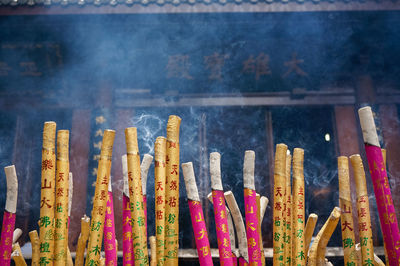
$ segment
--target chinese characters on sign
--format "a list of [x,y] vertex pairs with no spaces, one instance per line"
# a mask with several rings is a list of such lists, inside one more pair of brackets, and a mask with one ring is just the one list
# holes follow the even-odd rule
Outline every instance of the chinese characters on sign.
[[[271,69],[270,64],[270,55],[260,51],[260,53],[255,55],[251,54],[244,60],[240,63],[242,64],[241,73],[247,76],[251,76],[257,81],[264,76],[278,75],[285,79],[291,76],[303,77],[308,76],[304,69],[304,59],[299,59],[297,53],[294,52],[286,61],[277,64],[283,66],[284,72],[280,73]],[[192,58],[187,54],[178,54],[176,55],[170,55],[166,67],[166,76],[168,79],[173,78],[178,78],[188,80],[194,80],[195,76],[191,71],[193,66],[191,62]],[[212,54],[203,56],[204,69],[207,73],[207,80],[222,81],[223,79],[224,68],[230,57],[228,54],[220,54],[215,52]]]

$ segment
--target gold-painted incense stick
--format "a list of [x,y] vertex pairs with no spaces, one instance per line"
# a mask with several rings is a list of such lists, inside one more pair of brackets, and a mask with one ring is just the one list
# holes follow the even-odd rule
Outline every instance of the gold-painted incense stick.
[[356,186],[357,202],[358,216],[359,232],[361,251],[361,257],[362,265],[370,262],[374,260],[374,252],[372,232],[371,223],[369,201],[367,189],[365,173],[361,157],[357,154],[350,156],[350,159],[354,174],[354,178]]
[[164,242],[165,236],[164,232],[165,224],[165,196],[166,168],[166,137],[157,137],[155,144],[155,166],[154,170],[155,178],[155,215],[156,237],[156,245],[157,265],[162,266],[164,263]]
[[292,205],[291,200],[292,202],[291,181],[291,164],[292,158],[288,149],[286,157],[286,177],[285,192],[284,215],[284,231],[285,229],[284,236],[284,263],[291,263],[292,259],[292,238],[293,240],[292,233],[292,212],[291,214]]
[[308,217],[305,228],[304,238],[305,248],[305,252],[306,256],[308,256],[308,252],[311,241],[315,228],[318,219],[318,215],[314,214],[316,213],[311,213]]
[[279,265],[284,263],[284,230],[283,219],[284,199],[285,201],[284,195],[286,184],[286,162],[287,146],[284,144],[277,144],[276,147],[275,157],[274,176],[274,197],[273,220],[273,265]]
[[12,252],[11,256],[15,263],[15,266],[27,266],[27,264],[24,258],[19,244],[18,243],[14,243],[12,248],[13,252]]
[[112,153],[115,134],[115,130],[104,130],[103,139],[101,149],[100,159],[99,159],[97,176],[93,206],[90,232],[87,253],[86,266],[97,265],[100,263],[100,255],[102,244],[105,218],[105,214],[108,196],[108,185],[110,177],[110,173],[112,160]]
[[341,209],[341,219],[342,239],[342,243],[344,255],[344,261],[345,265],[350,265],[357,264],[357,257],[355,251],[355,237],[353,229],[353,218],[351,197],[350,184],[350,180],[348,160],[347,156],[339,156],[338,159],[338,167],[339,189],[339,205]]
[[149,240],[150,244],[151,259],[150,266],[155,266],[157,265],[157,261],[156,246],[156,240],[155,236],[150,236]]
[[[166,199],[165,218],[165,248],[164,252],[165,260],[165,265],[170,266],[178,266],[179,232],[179,155],[180,151],[179,144],[179,131],[181,120],[179,116],[170,115],[167,125],[167,145],[166,150],[168,159],[166,162],[166,188],[165,195]],[[167,219],[171,216],[175,216],[175,220]]]
[[29,232],[30,242],[31,240],[32,252],[32,256],[31,265],[34,266],[39,266],[40,248],[40,242],[38,234],[36,230],[32,230],[34,231]]
[[336,227],[340,217],[340,207],[335,207],[331,213],[329,217],[315,238],[313,243],[309,251],[308,266],[325,266],[325,257],[326,247],[328,243],[330,238],[334,231]]
[[144,208],[143,201],[142,185],[141,180],[140,158],[137,139],[137,130],[135,127],[125,128],[126,145],[127,149],[128,177],[130,199],[132,220],[132,235],[134,251],[135,265],[148,265],[149,263],[147,243],[147,239]]
[[55,191],[56,157],[55,150],[56,122],[45,122],[43,132],[42,160],[41,175],[41,194],[39,230],[40,242],[40,260],[44,265],[51,266],[53,265],[54,248],[54,225]]
[[305,211],[304,207],[305,203],[304,175],[304,150],[299,148],[295,148],[293,154],[293,195],[292,206],[293,216],[292,223],[292,244],[293,242],[292,255],[293,265],[306,265],[306,247],[304,237]]
[[76,252],[75,262],[75,266],[82,266],[84,263],[84,255],[87,241],[89,237],[90,227],[90,219],[88,216],[84,215],[85,216],[81,218],[81,231],[79,236],[78,241]]
[[57,149],[56,172],[56,198],[55,221],[55,230],[54,241],[55,245],[54,258],[54,266],[65,266],[67,261],[68,233],[68,216],[69,194],[69,130],[59,130],[57,133]]

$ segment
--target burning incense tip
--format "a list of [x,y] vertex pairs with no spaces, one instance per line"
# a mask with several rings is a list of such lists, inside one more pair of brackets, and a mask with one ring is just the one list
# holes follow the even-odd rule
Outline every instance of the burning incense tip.
[[13,240],[12,242],[13,244],[17,242],[17,241],[20,237],[22,234],[22,230],[19,228],[18,228],[14,230],[13,235]]
[[10,166],[6,166],[4,169],[6,176],[7,187],[6,200],[5,210],[10,213],[16,213],[17,202],[18,194],[18,181],[16,173],[15,167],[16,166],[12,165]]
[[361,108],[358,110],[362,131],[364,142],[375,146],[380,147],[378,136],[376,130],[375,124],[371,107],[368,106]]
[[182,163],[182,169],[185,182],[186,186],[187,196],[187,198],[193,201],[197,201],[199,202],[200,200],[194,174],[193,166],[192,162],[187,162],[189,163]]
[[148,172],[151,164],[153,160],[153,156],[152,156],[149,154],[145,154],[143,157],[142,162],[140,167],[141,169],[142,188],[142,191],[143,195],[146,195],[147,187],[147,182]]
[[223,186],[222,186],[220,161],[221,155],[217,152],[212,152],[214,153],[210,153],[210,166],[211,184],[211,188],[215,190],[223,190]]
[[249,151],[245,151],[245,154],[243,168],[243,176],[244,188],[249,188],[247,189],[255,190],[254,178],[255,158],[255,152],[251,150],[247,150]]

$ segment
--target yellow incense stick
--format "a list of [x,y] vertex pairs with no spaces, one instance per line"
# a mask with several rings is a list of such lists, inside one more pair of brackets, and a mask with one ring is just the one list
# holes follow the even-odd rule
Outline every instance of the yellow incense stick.
[[168,159],[166,163],[166,188],[165,195],[166,199],[165,218],[165,249],[164,253],[165,259],[165,265],[178,266],[179,230],[179,155],[180,151],[179,144],[179,127],[180,129],[181,118],[177,116],[171,115],[169,118],[167,126],[167,145],[166,150]]
[[291,162],[292,158],[291,157],[289,149],[287,152],[286,161],[286,177],[285,192],[284,215],[284,228],[285,232],[284,233],[284,262],[290,264],[292,260],[292,230],[291,225],[292,221],[291,210],[292,206],[291,201],[292,194],[291,189]]
[[12,248],[13,252],[12,252],[11,256],[15,263],[15,266],[27,266],[27,264],[22,254],[22,252],[19,244],[18,243],[14,243]]
[[165,224],[165,189],[166,167],[166,138],[162,137],[157,137],[155,144],[155,166],[154,170],[155,178],[155,213],[156,235],[156,248],[157,264],[160,266],[164,264],[164,244],[165,236],[164,232]]
[[42,160],[41,175],[41,192],[40,215],[39,225],[40,229],[39,233],[40,239],[40,257],[39,261],[43,264],[49,266],[53,266],[54,246],[54,221],[55,187],[55,179],[56,161],[55,146],[56,122],[45,122],[43,132]]
[[59,130],[57,134],[57,147],[56,180],[56,198],[55,221],[55,232],[54,241],[55,245],[54,258],[54,266],[62,266],[66,265],[67,259],[67,247],[68,225],[69,184],[69,130]]
[[284,207],[283,205],[285,200],[284,195],[286,184],[286,162],[287,146],[284,144],[277,144],[276,147],[275,157],[274,176],[274,198],[273,221],[273,265],[279,265],[284,263],[284,228],[283,221],[284,213],[283,211]]
[[340,208],[335,207],[331,213],[329,217],[315,238],[313,243],[309,251],[308,266],[325,266],[325,253],[328,242],[336,227],[340,217]]
[[292,241],[293,245],[292,249],[292,257],[293,265],[306,265],[306,246],[304,240],[304,234],[305,212],[304,205],[305,201],[304,178],[304,150],[299,148],[295,148],[293,154],[293,192],[292,209],[293,213],[292,226]]
[[362,161],[361,156],[357,154],[350,156],[350,159],[352,166],[354,174],[354,178],[356,186],[357,202],[358,216],[359,232],[361,251],[361,257],[362,265],[370,262],[374,260],[374,251],[371,224],[370,211],[368,195],[366,182],[365,173]]
[[100,253],[102,245],[105,218],[105,214],[108,196],[108,185],[110,177],[111,164],[112,160],[112,153],[115,134],[115,130],[104,130],[103,139],[101,148],[101,152],[99,160],[94,200],[93,204],[91,224],[87,253],[86,266],[97,265],[100,263]]
[[344,261],[345,265],[352,265],[357,263],[357,257],[355,251],[355,240],[353,220],[350,185],[350,181],[348,159],[346,156],[339,156],[338,159],[338,166],[339,188],[339,205],[341,209],[341,219],[342,239],[342,243],[344,255]]
[[32,256],[31,265],[34,266],[39,266],[40,248],[40,242],[38,234],[36,230],[32,230],[34,231],[29,232],[30,242],[31,240],[32,252]]
[[308,217],[305,228],[304,238],[305,248],[305,252],[306,256],[308,256],[308,252],[311,241],[315,228],[318,219],[318,215],[314,214],[316,213],[311,213]]
[[127,150],[128,174],[128,178],[130,199],[132,220],[132,234],[134,251],[135,265],[149,265],[147,242],[147,238],[145,221],[143,199],[140,163],[140,158],[137,139],[137,129],[133,127],[125,129],[126,144]]
[[81,218],[81,232],[79,236],[78,241],[76,252],[75,262],[75,266],[82,266],[84,263],[84,254],[86,246],[87,241],[89,237],[90,227],[90,219],[88,216],[84,215],[85,216]]
[[149,240],[150,244],[151,259],[150,266],[155,266],[157,265],[157,261],[156,246],[156,240],[155,236],[150,236]]

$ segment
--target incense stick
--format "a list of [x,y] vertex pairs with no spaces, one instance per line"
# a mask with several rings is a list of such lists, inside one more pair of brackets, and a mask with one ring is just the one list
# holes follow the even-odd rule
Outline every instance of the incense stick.
[[261,198],[260,194],[256,193],[257,209],[257,216],[258,224],[257,231],[259,235],[259,247],[261,259],[261,265],[265,266],[265,256],[264,252],[262,236],[261,225],[262,221],[261,220]]
[[152,157],[150,154],[144,154],[141,164],[140,168],[141,170],[142,192],[143,194],[143,204],[145,220],[145,224],[146,240],[147,238],[147,182],[148,172],[153,159],[153,155]]
[[[182,163],[182,169],[184,177],[186,188],[189,207],[196,244],[199,260],[200,265],[213,265],[210,248],[208,236],[204,219],[204,216],[198,193],[192,162]],[[171,219],[171,217],[168,218]]]
[[242,216],[232,191],[228,191],[224,193],[225,199],[231,212],[234,223],[235,226],[238,239],[239,252],[240,254],[239,260],[239,264],[242,265],[249,262],[248,254],[247,241],[247,236]]
[[31,266],[39,266],[40,248],[40,242],[38,234],[36,230],[32,230],[34,231],[30,231],[29,234],[30,239],[32,248],[32,253]]
[[87,253],[86,266],[95,265],[99,264],[100,260],[100,253],[102,244],[106,209],[108,193],[108,185],[110,177],[111,164],[112,160],[112,153],[115,134],[115,130],[104,130],[103,139],[101,149],[100,159],[99,159],[97,176],[93,206],[90,232]]
[[306,265],[306,255],[306,246],[304,240],[304,233],[305,213],[304,204],[305,200],[304,179],[304,150],[299,148],[295,148],[293,154],[293,202],[292,200],[293,208],[292,207],[293,213],[292,238],[293,244],[292,258],[295,265]]
[[170,115],[167,125],[167,144],[166,151],[168,160],[166,160],[166,187],[165,196],[166,200],[165,217],[165,239],[166,243],[164,252],[165,260],[165,265],[172,266],[178,266],[179,230],[179,219],[174,219],[173,223],[168,221],[170,216],[179,217],[179,155],[180,151],[179,144],[179,131],[181,120],[179,116]]
[[55,225],[54,246],[55,244],[54,255],[54,266],[65,266],[67,262],[68,232],[68,224],[69,190],[69,130],[58,130],[57,135],[57,149],[56,172],[56,194]]
[[123,265],[134,265],[133,247],[132,234],[132,219],[130,207],[129,189],[128,174],[127,155],[123,155],[121,159],[122,159],[123,176]]
[[12,248],[13,250],[11,256],[15,263],[15,266],[27,266],[27,264],[24,258],[19,244],[18,243],[14,243]]
[[227,215],[221,176],[220,161],[220,154],[216,152],[210,154],[210,174],[211,178],[212,198],[216,228],[218,248],[219,249],[220,263],[222,265],[233,265],[232,254],[228,224]]
[[291,182],[291,162],[292,160],[289,149],[286,156],[286,178],[285,191],[284,216],[284,231],[285,229],[284,236],[284,263],[291,263],[292,259],[292,230],[291,226],[292,222],[292,215],[291,210],[292,206],[291,199],[292,201]]
[[[227,205],[226,208],[226,213],[228,225],[229,236],[230,240],[230,244],[232,252],[232,260],[234,265],[238,264],[237,263],[237,256],[238,256],[235,251],[236,246],[235,237],[235,230],[232,218],[232,216],[228,207]],[[211,204],[213,204],[213,198],[212,193],[208,193],[207,197]],[[225,202],[225,197],[224,200]]]
[[13,233],[15,225],[16,216],[16,212],[18,193],[18,181],[16,173],[15,166],[11,165],[4,168],[6,176],[7,187],[6,202],[2,225],[0,245],[0,265],[4,265],[6,266],[10,265],[12,248],[12,243]]
[[154,170],[155,178],[155,207],[156,245],[157,265],[162,266],[164,263],[165,258],[164,257],[164,244],[165,236],[164,232],[165,224],[165,193],[166,185],[165,187],[166,177],[166,138],[162,137],[157,137],[154,145],[155,147],[155,166]]
[[308,266],[320,266],[325,265],[325,253],[327,244],[336,227],[340,217],[340,208],[335,207],[327,220],[315,238],[313,243],[309,251]]
[[54,246],[54,215],[55,193],[55,187],[56,183],[55,179],[56,169],[55,141],[56,129],[56,122],[45,122],[43,132],[42,156],[41,177],[41,192],[39,232],[41,249],[40,250],[40,261],[49,266],[53,266]]
[[84,215],[85,216],[81,218],[81,231],[79,236],[78,241],[76,252],[75,262],[75,266],[82,266],[84,263],[84,254],[86,246],[87,241],[89,237],[90,225],[90,219],[88,216]]
[[133,127],[125,129],[127,151],[128,171],[128,178],[130,199],[132,220],[132,233],[133,245],[135,257],[134,256],[135,265],[139,265],[143,264],[147,265],[149,264],[147,243],[145,222],[142,187],[141,180],[140,158],[137,139],[137,129]]
[[374,260],[374,251],[371,224],[370,211],[368,195],[365,174],[361,156],[357,154],[350,156],[350,159],[354,173],[354,178],[356,186],[358,216],[359,232],[361,251],[361,257],[362,265],[366,264]]
[[156,246],[156,240],[155,236],[150,236],[149,240],[150,244],[151,259],[150,266],[155,266],[157,265],[157,261]]
[[307,257],[308,255],[308,253],[311,241],[315,228],[318,219],[318,215],[314,214],[316,213],[311,213],[308,217],[305,228],[304,235],[305,254]]
[[338,167],[339,189],[339,205],[341,209],[341,219],[342,239],[342,243],[344,255],[344,261],[345,265],[351,264],[357,264],[357,258],[355,252],[355,237],[353,229],[353,218],[351,198],[349,169],[348,160],[347,156],[339,156],[338,159]]
[[112,187],[111,176],[108,187],[108,193],[105,217],[104,238],[105,261],[106,265],[117,265],[118,260],[117,257],[115,227],[114,215]]
[[257,204],[254,180],[255,155],[254,151],[246,151],[245,154],[243,168],[244,197],[245,209],[246,226],[247,242],[249,257],[249,265],[257,264],[255,265],[261,265],[260,243],[259,234],[257,230],[259,222],[257,215]]
[[400,234],[390,189],[387,177],[386,168],[384,164],[382,153],[379,142],[373,117],[371,107],[364,107],[359,109],[360,122],[363,134],[363,138],[365,143],[365,148],[371,175],[375,195],[377,202],[377,206],[383,235],[386,249],[388,254],[389,264],[392,266],[398,265],[400,258]]

